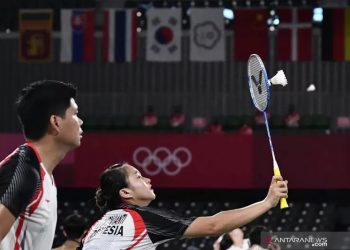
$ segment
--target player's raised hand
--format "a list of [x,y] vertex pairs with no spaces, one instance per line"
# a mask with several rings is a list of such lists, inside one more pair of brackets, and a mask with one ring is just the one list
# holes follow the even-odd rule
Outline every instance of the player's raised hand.
[[287,198],[288,196],[288,181],[283,181],[283,178],[280,176],[273,176],[272,179],[270,187],[267,195],[265,199],[265,201],[269,203],[271,207],[275,207],[279,202],[280,199],[283,198]]

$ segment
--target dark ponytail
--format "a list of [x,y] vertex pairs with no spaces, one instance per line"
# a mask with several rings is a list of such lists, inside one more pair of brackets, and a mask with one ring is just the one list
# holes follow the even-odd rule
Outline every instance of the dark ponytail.
[[103,211],[106,206],[106,200],[103,196],[103,193],[100,187],[99,187],[96,192],[95,198],[97,207],[101,208],[99,209]]
[[122,200],[119,194],[119,191],[124,188],[128,187],[127,174],[125,167],[124,167],[126,163],[119,163],[111,166],[104,171],[100,177],[100,186],[97,190],[95,196],[96,204],[100,209],[101,211],[112,210],[118,207],[122,202]]

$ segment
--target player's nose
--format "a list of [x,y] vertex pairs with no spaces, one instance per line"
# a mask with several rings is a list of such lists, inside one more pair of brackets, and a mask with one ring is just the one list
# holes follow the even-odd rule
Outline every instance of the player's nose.
[[146,183],[150,184],[151,183],[151,179],[150,179],[146,177],[143,178],[145,179]]

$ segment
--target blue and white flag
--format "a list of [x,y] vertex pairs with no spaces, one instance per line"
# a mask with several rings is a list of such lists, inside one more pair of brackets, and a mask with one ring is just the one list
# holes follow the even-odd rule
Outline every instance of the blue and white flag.
[[136,10],[132,9],[109,9],[104,11],[104,17],[103,40],[103,56],[105,62],[131,62],[135,60],[137,56],[137,23]]

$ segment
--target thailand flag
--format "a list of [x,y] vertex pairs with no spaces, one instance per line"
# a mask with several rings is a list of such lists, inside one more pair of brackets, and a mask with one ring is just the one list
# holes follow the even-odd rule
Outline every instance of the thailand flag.
[[93,10],[77,9],[61,9],[61,45],[60,62],[92,62],[94,59],[94,42],[95,20],[95,13]]
[[104,11],[104,17],[103,40],[103,56],[105,62],[131,62],[135,60],[137,56],[137,23],[136,10],[132,9],[123,10],[119,9],[109,9]]

